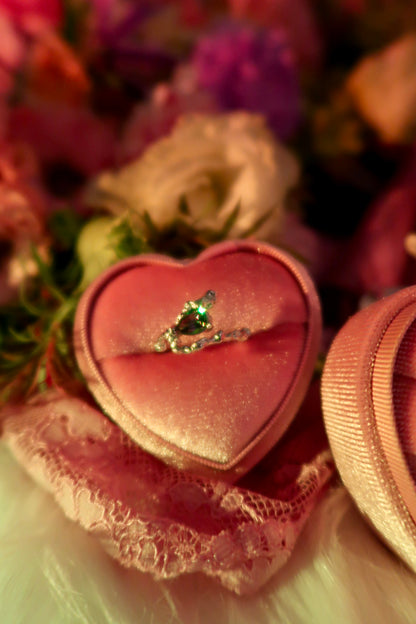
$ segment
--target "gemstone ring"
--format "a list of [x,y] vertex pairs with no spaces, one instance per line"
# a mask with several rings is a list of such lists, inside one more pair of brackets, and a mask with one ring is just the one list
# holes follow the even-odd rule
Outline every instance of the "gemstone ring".
[[181,336],[194,336],[213,329],[213,323],[208,311],[216,303],[216,293],[212,290],[208,290],[200,299],[186,302],[174,325],[165,330],[159,337],[154,346],[155,351],[161,353],[169,350],[175,353],[189,354],[202,349],[209,345],[217,344],[226,341],[244,341],[252,334],[248,328],[238,329],[228,333],[225,333],[221,330],[208,337],[202,338],[188,345],[181,344]]

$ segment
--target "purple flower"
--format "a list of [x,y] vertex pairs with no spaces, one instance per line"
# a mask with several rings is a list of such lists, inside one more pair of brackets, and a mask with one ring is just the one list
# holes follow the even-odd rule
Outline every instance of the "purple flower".
[[223,28],[201,39],[197,45],[192,60],[199,87],[206,89],[214,95],[223,109],[228,110],[242,109],[263,114],[271,127],[281,139],[286,139],[295,131],[300,118],[300,90],[296,70],[290,49],[283,33],[278,30],[256,30],[247,26]]
[[175,55],[168,50],[164,48],[163,41],[153,40],[152,34],[146,34],[147,21],[158,15],[164,9],[164,2],[145,0],[91,0],[95,35],[103,53],[103,64],[128,82],[142,88],[166,79],[170,74],[176,62]]

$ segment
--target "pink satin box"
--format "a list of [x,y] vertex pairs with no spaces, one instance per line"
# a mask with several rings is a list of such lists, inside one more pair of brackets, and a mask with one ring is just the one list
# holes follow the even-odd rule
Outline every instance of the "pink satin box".
[[[263,243],[238,241],[222,243],[211,247],[194,260],[183,262],[159,255],[142,255],[120,262],[102,274],[86,291],[80,301],[75,320],[74,341],[78,363],[92,393],[106,414],[144,449],[175,467],[234,482],[261,459],[283,435],[296,413],[311,379],[320,345],[321,321],[319,300],[305,268],[288,254]],[[220,330],[228,333],[247,326],[252,333],[246,341],[232,341],[211,345],[192,354],[155,351],[155,344],[163,331],[173,325],[185,302],[198,299],[208,290],[216,291],[216,303],[210,310],[213,326],[211,334]]]
[[332,344],[324,369],[322,383],[322,398],[325,423],[335,461],[342,478],[361,511],[367,516],[383,538],[412,569],[416,570],[416,489],[415,485],[416,467],[416,287],[410,287],[374,303],[353,316],[340,331]]

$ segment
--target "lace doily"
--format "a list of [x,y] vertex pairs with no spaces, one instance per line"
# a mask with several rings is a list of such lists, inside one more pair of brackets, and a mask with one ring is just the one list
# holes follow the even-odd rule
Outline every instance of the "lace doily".
[[305,522],[333,472],[333,464],[320,426],[310,422],[305,426],[295,423],[275,450],[237,486],[203,478],[167,466],[142,450],[103,414],[83,400],[52,391],[24,405],[7,406],[2,412],[3,438],[29,474],[52,494],[67,516],[100,539],[107,551],[123,565],[151,573],[157,578],[167,578],[198,571],[217,578],[228,588],[240,594],[253,592],[287,561]]

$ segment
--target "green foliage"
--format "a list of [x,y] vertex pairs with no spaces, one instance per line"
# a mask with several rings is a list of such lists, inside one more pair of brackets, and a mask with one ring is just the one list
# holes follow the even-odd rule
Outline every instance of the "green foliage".
[[[167,254],[177,258],[185,258],[194,257],[213,244],[223,241],[228,237],[240,214],[241,206],[239,201],[220,228],[200,228],[197,223],[192,223],[190,218],[191,213],[186,196],[182,196],[179,201],[177,216],[168,227],[158,229],[147,212],[143,214],[143,226],[144,232],[143,237],[146,241],[148,249],[161,253]],[[254,235],[264,222],[269,218],[272,213],[268,212],[262,216],[246,231],[241,234],[241,238],[247,238]]]
[[46,388],[53,385],[72,385],[80,382],[72,347],[72,333],[73,319],[79,296],[76,289],[77,277],[81,273],[74,259],[63,261],[59,250],[55,249],[49,262],[44,261],[34,247],[32,251],[37,268],[37,277],[25,283],[21,290],[19,300],[0,309],[0,402],[18,401]]
[[137,233],[135,232],[127,219],[124,219],[112,229],[109,236],[109,244],[115,252],[118,259],[122,259],[136,255],[148,252],[152,250],[141,233]]
[[57,211],[52,214],[48,222],[48,228],[53,238],[54,246],[66,250],[70,250],[74,247],[79,234],[84,222],[80,216],[71,209],[63,209]]
[[[20,301],[0,308],[0,402],[17,401],[53,386],[68,388],[82,383],[73,351],[73,322],[76,308],[81,292],[82,268],[76,254],[77,240],[85,221],[71,210],[62,210],[53,214],[48,223],[50,242],[47,261],[35,247],[32,252],[37,269],[37,276],[26,282],[20,292]],[[140,215],[129,215],[117,222],[108,235],[108,244],[117,259],[122,259],[148,252],[155,252],[181,258],[193,257],[209,246],[228,237],[239,216],[241,208],[238,203],[220,228],[198,228],[191,220],[191,211],[185,196],[179,200],[177,216],[168,228],[160,229],[154,224],[149,214]],[[265,213],[244,235],[251,236],[270,215]]]

